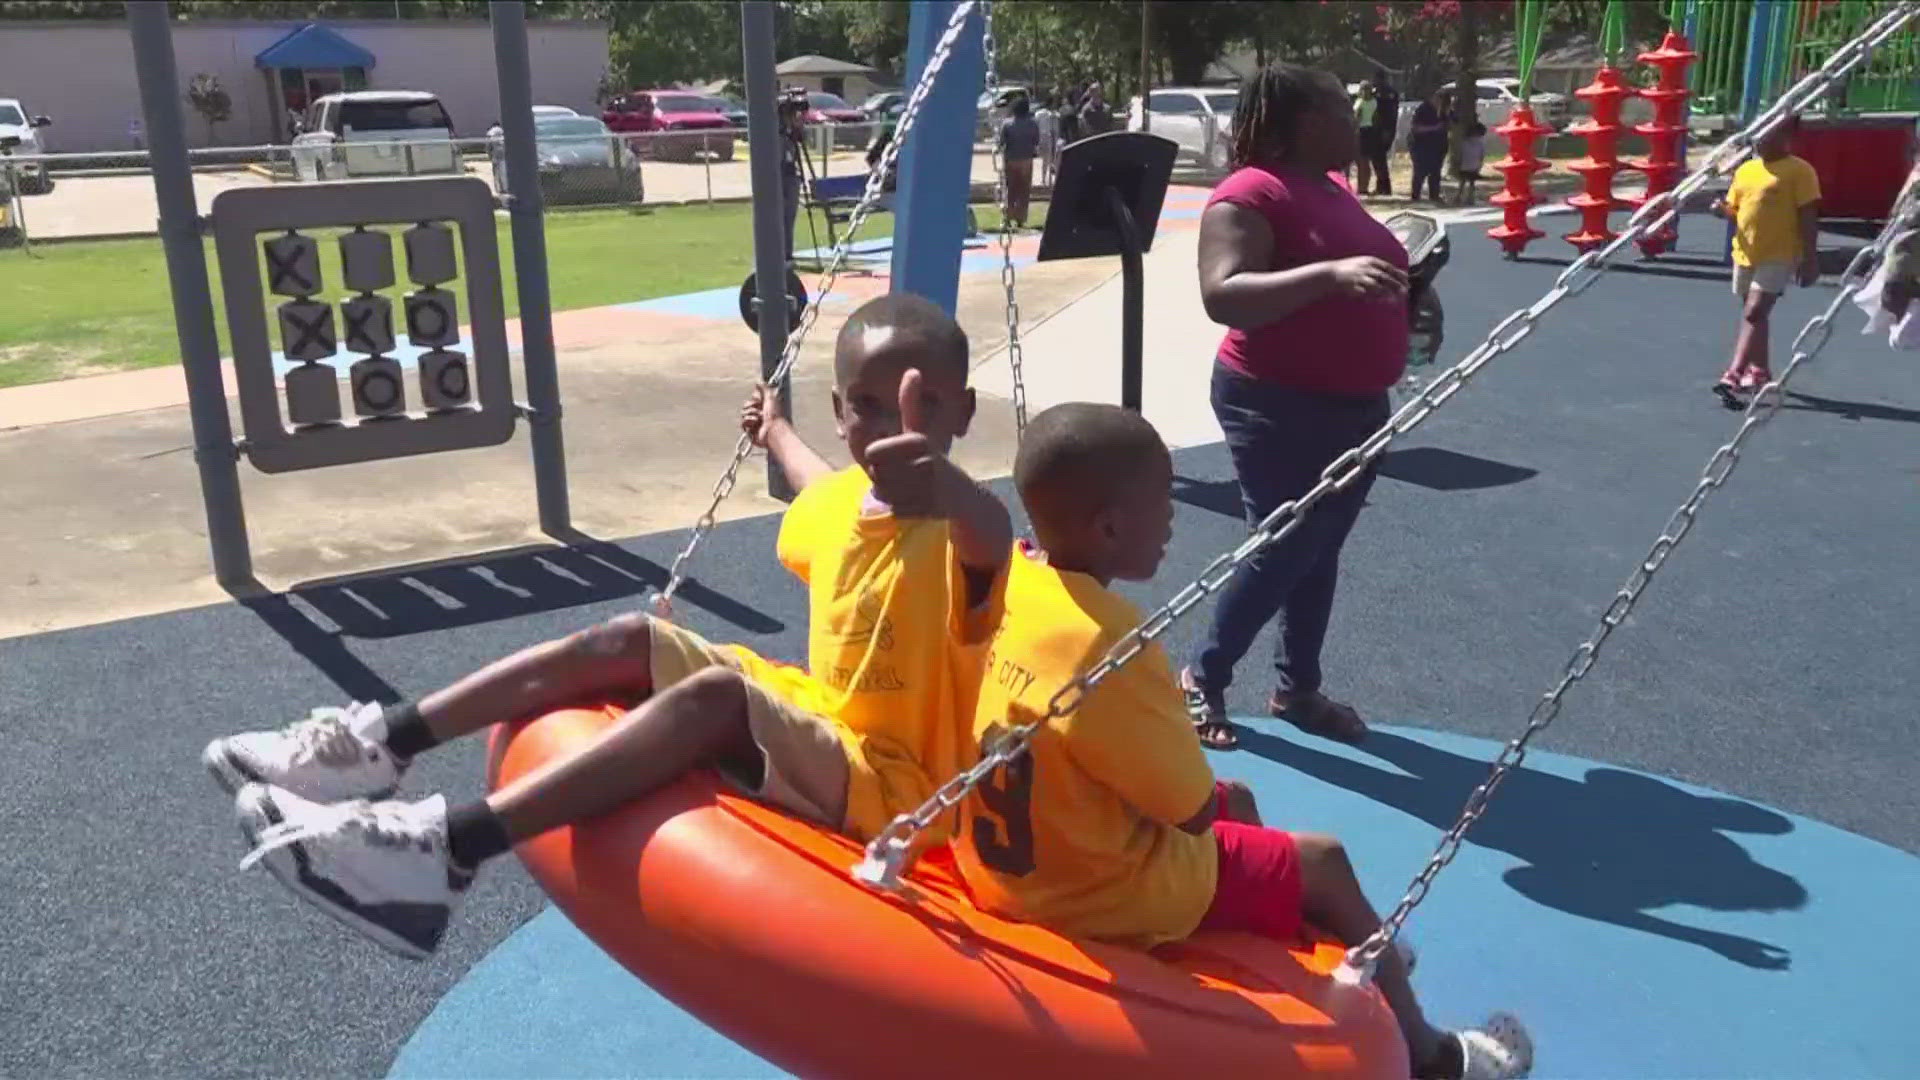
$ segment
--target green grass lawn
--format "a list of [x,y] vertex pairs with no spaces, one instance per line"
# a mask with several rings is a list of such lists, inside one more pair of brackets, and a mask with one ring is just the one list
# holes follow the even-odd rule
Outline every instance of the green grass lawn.
[[[158,238],[37,245],[31,256],[17,248],[0,253],[0,387],[177,362],[177,346],[163,252]],[[738,284],[752,268],[751,209],[747,204],[557,212],[547,215],[545,231],[553,307],[558,310],[607,305]],[[502,218],[496,224],[508,315],[518,314],[509,225]],[[210,239],[206,246],[223,355],[229,346],[217,263]],[[330,295],[340,296],[337,247],[322,242],[322,273]],[[892,215],[876,214],[862,227],[862,238],[891,235]],[[796,229],[799,249],[812,246],[803,218]],[[404,289],[387,293],[396,305]]]

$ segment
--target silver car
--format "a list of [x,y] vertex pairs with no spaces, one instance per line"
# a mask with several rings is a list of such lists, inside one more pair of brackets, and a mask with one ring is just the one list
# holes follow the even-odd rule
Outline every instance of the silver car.
[[[1197,163],[1210,170],[1225,172],[1228,166],[1232,123],[1238,97],[1238,91],[1199,87],[1177,87],[1152,90],[1149,95],[1152,133],[1171,139],[1177,144],[1179,158]],[[1130,100],[1128,130],[1141,130],[1143,121],[1138,96]]]
[[[599,119],[577,116],[535,116],[535,140],[542,196],[547,201],[608,202],[637,203],[644,199],[644,188],[638,156]],[[503,143],[495,138],[489,148],[495,191],[502,195],[509,193]]]

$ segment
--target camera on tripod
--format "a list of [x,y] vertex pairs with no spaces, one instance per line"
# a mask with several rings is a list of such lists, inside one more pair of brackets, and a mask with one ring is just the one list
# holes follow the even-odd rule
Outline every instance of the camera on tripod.
[[807,90],[803,87],[794,86],[782,88],[777,99],[778,114],[783,122],[789,122],[794,118],[807,112],[810,107]]

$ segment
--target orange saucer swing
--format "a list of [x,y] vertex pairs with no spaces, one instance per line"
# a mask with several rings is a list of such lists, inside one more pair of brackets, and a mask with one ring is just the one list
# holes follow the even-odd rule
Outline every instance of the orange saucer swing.
[[[1333,981],[1345,949],[1325,937],[1289,946],[1249,935],[1205,933],[1150,953],[1083,942],[979,912],[941,852],[918,863],[900,896],[870,891],[848,875],[862,853],[855,843],[726,793],[700,773],[590,824],[555,830],[519,847],[518,855],[559,907],[585,934],[638,977],[730,1038],[796,1075],[811,1077],[990,1076],[1408,1077],[1410,1069],[1397,1024],[1376,991]],[[611,705],[560,711],[495,730],[490,746],[489,785],[494,788],[579,751],[625,711]]]

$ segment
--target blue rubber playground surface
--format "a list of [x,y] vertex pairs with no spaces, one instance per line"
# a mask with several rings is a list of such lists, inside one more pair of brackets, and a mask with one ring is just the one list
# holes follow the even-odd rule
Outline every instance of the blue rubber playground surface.
[[[1696,525],[1410,923],[1422,956],[1417,982],[1438,1022],[1461,1025],[1503,1007],[1525,1016],[1538,1042],[1538,1077],[1908,1077],[1920,1052],[1908,989],[1920,956],[1911,910],[1920,891],[1914,645],[1920,638],[1920,361],[1864,336],[1853,308]],[[683,540],[675,532],[306,586],[290,594],[0,642],[0,866],[0,1077],[763,1077],[779,1071],[653,995],[577,934],[510,859],[484,873],[440,955],[422,966],[392,958],[303,907],[265,875],[242,876],[230,809],[195,761],[210,736],[290,720],[315,704],[421,695],[502,654],[635,606]],[[1270,824],[1342,834],[1377,905],[1397,899],[1504,740],[1512,736],[1739,419],[1710,396],[1734,325],[1725,272],[1702,250],[1687,250],[1650,268],[1625,266],[1565,305],[1390,453],[1348,551],[1326,664],[1331,686],[1379,725],[1364,747],[1342,748],[1254,718],[1216,771],[1251,782]],[[680,615],[701,633],[795,659],[804,649],[805,596],[772,559],[774,518],[724,524],[712,537]],[[1535,243],[1530,261],[1502,261],[1476,227],[1461,227],[1442,284],[1451,357],[1548,286],[1570,250],[1555,238]],[[1157,582],[1128,589],[1143,604],[1162,600],[1245,533],[1225,451],[1209,445],[1178,453],[1176,542]],[[469,797],[482,790],[478,742],[422,758],[405,791]],[[1243,666],[1230,703],[1251,718],[1269,690],[1264,639]],[[1833,295],[1831,284],[1789,294],[1776,315],[1776,348]],[[1204,370],[1213,329],[1196,327],[1194,356],[1147,358]],[[1167,638],[1181,658],[1204,627],[1187,621]],[[1028,355],[1027,363],[1110,363]]]

